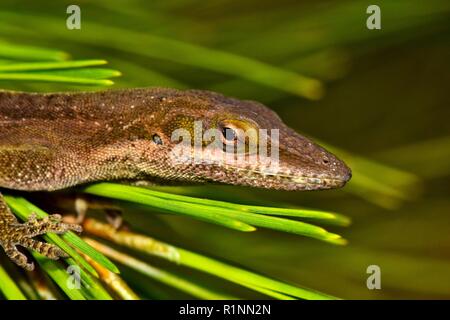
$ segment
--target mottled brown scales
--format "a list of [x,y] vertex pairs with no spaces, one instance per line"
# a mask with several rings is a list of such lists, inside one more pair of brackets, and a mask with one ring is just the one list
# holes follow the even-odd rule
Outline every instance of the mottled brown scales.
[[[118,180],[157,182],[209,183],[213,182],[285,190],[308,190],[333,188],[343,186],[350,177],[350,171],[343,162],[316,144],[287,127],[273,111],[256,102],[239,100],[211,92],[191,90],[187,91],[159,88],[80,93],[63,93],[47,94],[0,92],[0,187],[8,189],[31,191],[43,190],[52,191],[91,182]],[[172,152],[178,141],[173,141],[172,134],[174,130],[182,128],[193,134],[195,121],[202,121],[201,132],[213,128],[222,130],[230,124],[242,124],[245,128],[264,129],[279,129],[279,170],[275,173],[267,170],[267,164],[260,158],[248,157],[256,161],[229,161],[189,162],[181,163],[174,158]],[[43,220],[32,219],[23,224],[19,224],[0,195],[0,244],[13,261],[28,269],[32,269],[25,256],[16,250],[17,244],[40,252],[53,259],[64,255],[59,248],[31,240],[34,236],[50,232],[63,232],[70,229],[79,230],[79,226],[63,224],[54,218]],[[214,150],[215,156],[227,151],[221,146]]]

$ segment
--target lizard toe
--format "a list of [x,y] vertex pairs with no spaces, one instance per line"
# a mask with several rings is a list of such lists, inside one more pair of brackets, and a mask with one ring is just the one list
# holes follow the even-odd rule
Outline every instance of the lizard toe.
[[34,240],[29,238],[25,238],[18,244],[24,247],[35,251],[46,257],[51,259],[56,260],[60,258],[67,258],[68,256],[65,252],[58,247],[52,244],[42,242]]
[[28,271],[33,271],[34,269],[34,263],[32,262],[28,262],[28,258],[22,253],[17,249],[16,245],[12,244],[3,245],[6,254],[14,263]]
[[82,228],[80,225],[61,222],[61,215],[51,215],[39,220],[34,219],[31,224],[29,220],[28,222],[24,224],[28,227],[24,231],[26,237],[30,238],[47,233],[51,233],[62,234],[68,231],[74,231],[78,233],[82,232]]

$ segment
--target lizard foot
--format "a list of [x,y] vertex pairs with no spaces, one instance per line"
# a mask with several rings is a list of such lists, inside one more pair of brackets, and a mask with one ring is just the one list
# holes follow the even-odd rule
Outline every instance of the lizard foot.
[[61,223],[61,215],[52,215],[39,220],[37,219],[35,214],[32,214],[29,218],[27,222],[21,224],[17,222],[13,222],[3,226],[3,230],[0,234],[0,244],[4,249],[9,258],[19,266],[24,268],[30,271],[34,269],[34,264],[29,262],[26,256],[17,249],[18,245],[35,251],[49,258],[54,260],[67,257],[67,254],[55,245],[34,240],[32,238],[49,232],[59,234],[65,233],[67,231],[72,230],[80,233],[82,230],[81,225]]

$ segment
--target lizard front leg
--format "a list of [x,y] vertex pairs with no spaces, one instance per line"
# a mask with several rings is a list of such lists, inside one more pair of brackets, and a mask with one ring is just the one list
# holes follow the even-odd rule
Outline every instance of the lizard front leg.
[[74,224],[70,224],[62,223],[60,215],[54,215],[38,220],[34,213],[30,216],[27,222],[23,223],[19,223],[17,219],[13,214],[0,193],[0,244],[9,258],[19,266],[24,268],[30,271],[34,269],[34,264],[28,261],[27,257],[17,249],[18,245],[35,251],[51,259],[59,259],[59,257],[67,257],[66,253],[54,245],[34,240],[34,237],[50,232],[60,234],[70,230],[78,232],[82,231],[81,226]]

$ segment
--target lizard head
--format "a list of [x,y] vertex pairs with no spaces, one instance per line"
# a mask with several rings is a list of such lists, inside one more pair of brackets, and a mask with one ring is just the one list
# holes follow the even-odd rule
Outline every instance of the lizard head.
[[[166,97],[160,98],[162,106],[160,113],[152,115],[151,135],[153,146],[149,146],[154,165],[144,164],[142,168],[149,175],[164,179],[193,182],[212,182],[284,190],[316,190],[342,187],[351,177],[351,171],[341,160],[317,144],[286,126],[275,112],[259,103],[251,101],[243,101],[204,91],[190,90],[179,94],[173,92]],[[155,165],[159,165],[158,170],[153,169]]]

